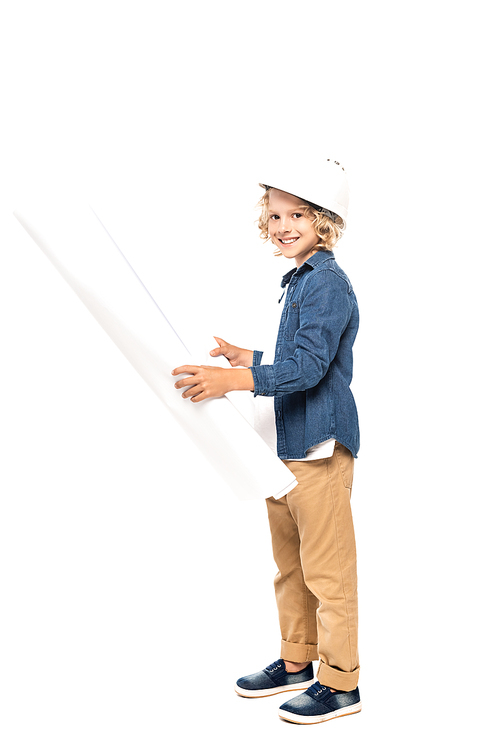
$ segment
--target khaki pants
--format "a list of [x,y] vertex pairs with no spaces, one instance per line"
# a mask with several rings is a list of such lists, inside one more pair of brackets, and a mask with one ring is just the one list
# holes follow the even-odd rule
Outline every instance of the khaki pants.
[[357,687],[359,671],[357,640],[358,622],[356,557],[355,541],[350,502],[354,460],[349,450],[337,442],[331,458],[308,461],[284,461],[297,478],[298,486],[278,501],[273,498],[266,499],[271,530],[274,558],[279,570],[274,582],[282,637],[281,658],[295,662],[320,659],[317,677],[321,684],[338,690],[349,691]]

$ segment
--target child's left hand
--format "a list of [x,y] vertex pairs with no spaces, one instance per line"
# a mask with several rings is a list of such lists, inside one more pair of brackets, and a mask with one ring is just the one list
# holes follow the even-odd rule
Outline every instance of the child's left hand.
[[182,398],[189,398],[195,403],[211,398],[221,397],[228,392],[235,390],[253,390],[254,386],[252,372],[248,369],[237,369],[229,370],[224,368],[208,366],[184,365],[173,370],[171,375],[176,376],[180,374],[190,374],[190,377],[177,381],[173,386],[178,389],[188,387],[189,389],[182,394]]

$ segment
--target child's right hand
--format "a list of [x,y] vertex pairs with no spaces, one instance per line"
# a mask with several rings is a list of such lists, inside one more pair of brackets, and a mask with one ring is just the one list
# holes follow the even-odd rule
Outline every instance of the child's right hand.
[[222,355],[227,359],[232,367],[242,366],[247,368],[253,365],[253,351],[237,347],[228,343],[222,339],[214,336],[215,339],[220,346],[209,352],[211,356],[215,357]]

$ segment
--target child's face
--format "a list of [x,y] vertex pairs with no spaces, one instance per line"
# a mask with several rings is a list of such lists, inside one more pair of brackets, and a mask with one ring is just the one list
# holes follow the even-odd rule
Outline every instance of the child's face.
[[273,188],[269,195],[269,214],[268,231],[271,239],[285,257],[294,259],[298,267],[316,252],[314,248],[319,240],[311,220],[304,216],[303,212],[304,204],[300,199],[292,195]]

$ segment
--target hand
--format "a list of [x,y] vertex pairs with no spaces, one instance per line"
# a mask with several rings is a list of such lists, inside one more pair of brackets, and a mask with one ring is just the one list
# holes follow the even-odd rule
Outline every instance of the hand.
[[217,367],[190,365],[184,365],[173,370],[171,374],[175,376],[182,374],[187,374],[191,376],[175,382],[174,387],[178,389],[188,387],[189,389],[182,394],[182,398],[189,398],[195,403],[211,398],[221,397],[228,392],[236,390],[254,390],[253,376],[250,369],[232,370]]
[[215,339],[220,346],[210,351],[210,355],[215,357],[223,354],[232,367],[242,366],[244,367],[248,367],[252,366],[253,360],[253,351],[237,347],[228,343],[221,338],[215,337]]

